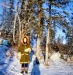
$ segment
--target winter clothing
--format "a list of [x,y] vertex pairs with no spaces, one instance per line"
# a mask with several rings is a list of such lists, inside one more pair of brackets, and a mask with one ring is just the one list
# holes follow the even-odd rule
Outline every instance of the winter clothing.
[[30,57],[31,47],[29,41],[29,37],[25,35],[26,36],[22,37],[20,46],[18,48],[18,56],[20,60],[21,66],[22,67],[21,72],[23,74],[25,70],[25,73],[28,73],[28,65],[30,61]]
[[9,46],[9,41],[7,40],[3,40],[2,44],[6,46]]
[[29,63],[30,61],[30,56],[31,46],[29,45],[25,45],[21,44],[18,49],[18,51],[21,55],[20,58],[20,62],[21,64],[25,63]]

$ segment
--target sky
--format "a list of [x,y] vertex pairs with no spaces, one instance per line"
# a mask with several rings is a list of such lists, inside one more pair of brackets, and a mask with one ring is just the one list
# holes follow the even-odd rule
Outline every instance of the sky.
[[[72,15],[73,11],[73,0],[68,0],[70,1],[68,5],[64,6],[66,7],[62,9],[61,8],[55,7],[52,6],[52,9],[56,9],[56,12],[58,12],[62,15],[65,16],[66,21],[70,23],[71,17],[73,17],[73,13]],[[63,31],[62,33],[62,28],[60,27],[61,28],[57,28],[56,34],[55,38],[57,39],[59,36],[63,42],[64,45],[67,41],[65,40],[67,40],[66,37],[65,33]],[[48,8],[48,6],[45,2],[43,5],[44,8]],[[67,14],[63,14],[65,13],[62,11],[69,12]],[[49,16],[47,12],[45,11],[47,16]],[[69,25],[73,26],[70,24],[69,24]]]
[[2,0],[0,0],[0,14],[2,14],[2,8],[1,3],[2,5]]
[[[57,28],[56,35],[55,33],[56,36],[55,37],[56,41],[58,37],[63,38],[60,40],[64,40],[62,41],[64,45],[66,42],[66,37],[65,33],[63,33],[61,28]],[[56,9],[58,13],[58,10],[60,12],[61,11],[62,13],[62,9],[58,8],[60,9],[53,7],[52,8],[52,9]],[[44,7],[45,9],[49,7],[48,6],[45,2],[43,5],[43,9]],[[45,11],[46,15],[49,16],[48,12]],[[63,13],[63,15],[64,15],[64,14]]]

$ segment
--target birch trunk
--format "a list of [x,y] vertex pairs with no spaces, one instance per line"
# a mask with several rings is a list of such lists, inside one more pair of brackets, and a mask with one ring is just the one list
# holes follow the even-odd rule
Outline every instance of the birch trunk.
[[16,12],[14,21],[13,32],[13,41],[15,44],[15,31],[16,19],[18,14],[17,10],[18,6],[16,3],[16,9],[15,10]]
[[37,35],[37,53],[36,53],[39,60],[40,58],[40,48],[41,38],[40,40],[41,32],[41,19],[42,15],[41,10],[41,5],[39,5],[38,12],[39,10],[38,17],[38,24],[37,28],[38,26]]
[[15,44],[15,30],[16,18],[18,16],[15,15],[14,23],[13,32],[13,41]]
[[48,63],[49,51],[50,47],[49,49],[50,43],[50,30],[48,28],[48,31],[46,41],[46,50],[45,54],[46,52],[45,57],[45,64],[48,65]]
[[38,34],[37,41],[37,48],[36,55],[39,60],[40,56],[39,58],[40,49],[40,38]]
[[50,36],[51,38],[50,34],[51,24],[51,2],[50,0],[49,9],[49,22],[47,35],[46,42],[46,46],[45,59],[45,64],[48,65],[48,57],[49,59],[51,52],[50,42],[51,43],[50,39],[51,41]]
[[18,14],[19,26],[19,43],[20,45],[21,37],[21,23],[19,15]]

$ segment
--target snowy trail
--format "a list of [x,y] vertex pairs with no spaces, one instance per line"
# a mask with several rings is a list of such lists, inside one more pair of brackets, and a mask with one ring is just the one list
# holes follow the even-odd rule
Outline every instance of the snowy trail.
[[[40,65],[36,65],[34,66],[31,64],[29,65],[30,67],[29,68],[31,67],[31,74],[28,75],[73,75],[73,66],[69,66],[68,63],[61,59],[58,58],[58,59],[57,58],[56,59],[51,59],[51,60],[49,60],[49,67],[47,68],[43,64],[43,63],[40,63]],[[33,63],[31,62],[31,63]],[[55,56],[54,56],[55,57]]]
[[[56,63],[51,62],[49,67],[44,69],[45,70],[42,69],[41,75],[73,75],[73,70],[69,65],[64,62],[64,63],[60,61]],[[42,74],[42,72],[43,72],[43,73]]]
[[[35,64],[35,60],[36,56],[34,54],[32,57],[32,60],[30,64],[29,65],[29,71],[28,69],[29,74],[23,74],[26,75],[73,75],[73,64],[72,66],[68,65],[68,63],[61,59],[56,55],[53,55],[49,61],[49,67],[45,67],[44,63],[43,65],[43,60],[40,60],[40,65]],[[0,59],[1,59],[0,62],[0,75],[23,75],[19,72],[21,72],[21,66],[18,59],[17,58],[17,53],[18,52],[14,51],[14,56],[11,58],[5,56],[7,55],[5,55],[7,52],[3,55],[1,55],[2,57]],[[4,50],[3,54],[5,52]],[[8,52],[9,54],[9,51]]]
[[[31,74],[23,74],[26,75],[73,75],[73,69],[63,60],[57,61],[57,63],[55,63],[50,60],[49,63],[49,67],[47,68],[41,63],[40,65],[36,65],[32,67],[32,65],[30,65],[32,68],[31,72],[29,73]],[[73,66],[72,65],[72,67],[73,67]]]
[[69,64],[65,61],[59,58],[59,54],[58,57],[55,53],[55,56],[53,53],[51,60],[49,60],[49,67],[47,68],[43,68],[41,74],[39,75],[73,75],[73,67],[72,69],[73,65],[72,67],[68,65]]

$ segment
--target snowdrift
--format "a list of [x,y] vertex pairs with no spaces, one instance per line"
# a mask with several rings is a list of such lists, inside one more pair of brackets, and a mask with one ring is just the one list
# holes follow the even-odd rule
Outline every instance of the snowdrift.
[[3,45],[0,45],[0,75],[23,75],[19,72],[21,71],[21,66],[17,57],[17,53],[16,50],[10,49],[7,47]]

